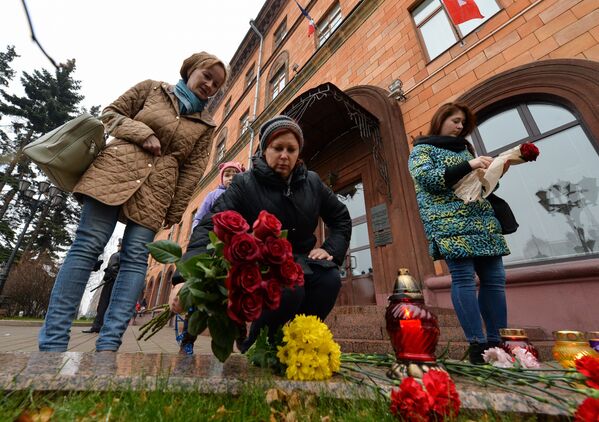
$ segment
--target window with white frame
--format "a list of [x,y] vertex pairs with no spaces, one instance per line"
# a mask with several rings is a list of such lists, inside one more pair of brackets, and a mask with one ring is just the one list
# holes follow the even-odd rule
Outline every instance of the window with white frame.
[[279,70],[276,72],[275,76],[271,79],[270,84],[271,96],[271,100],[276,98],[279,94],[284,88],[286,84],[286,75],[285,66],[281,66]]
[[239,136],[241,137],[249,128],[250,124],[249,111],[248,109],[242,116],[240,119],[240,132]]
[[500,7],[495,0],[476,0],[476,4],[480,11],[483,18],[473,19],[457,25],[453,23],[446,9],[441,0],[425,0],[410,12],[418,30],[421,40],[424,45],[429,60],[433,60],[474,30],[498,12]]
[[220,139],[216,147],[215,154],[214,163],[215,165],[223,160],[225,155],[226,149],[226,135],[220,137]]
[[509,203],[520,226],[516,232],[505,237],[511,253],[503,259],[506,264],[527,264],[559,259],[568,259],[595,256],[599,255],[599,158],[597,141],[593,140],[574,113],[558,103],[544,102],[527,102],[505,106],[484,117],[470,136],[480,155],[495,156],[501,152],[525,142],[533,142],[541,152],[536,162],[511,166],[501,179],[497,194]]
[[287,33],[287,25],[286,16],[277,28],[274,33],[273,42],[273,50],[279,45],[286,35]]
[[324,18],[319,22],[317,26],[318,46],[322,46],[340,24],[341,24],[342,20],[341,9],[339,3],[336,3],[330,10]]

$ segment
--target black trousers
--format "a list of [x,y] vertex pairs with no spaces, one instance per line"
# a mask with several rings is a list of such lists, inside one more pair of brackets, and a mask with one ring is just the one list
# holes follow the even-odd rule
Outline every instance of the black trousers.
[[334,306],[341,286],[340,274],[338,268],[324,268],[317,265],[311,265],[312,274],[305,274],[304,286],[293,289],[287,288],[283,290],[279,308],[275,310],[264,310],[258,320],[252,322],[248,338],[241,344],[240,351],[244,354],[255,341],[263,327],[269,327],[269,338],[273,340],[278,329],[299,314],[314,315],[324,321]]
[[100,330],[103,325],[104,316],[109,304],[114,284],[115,279],[111,279],[106,281],[102,288],[97,308],[97,313],[93,322],[92,327],[93,330]]

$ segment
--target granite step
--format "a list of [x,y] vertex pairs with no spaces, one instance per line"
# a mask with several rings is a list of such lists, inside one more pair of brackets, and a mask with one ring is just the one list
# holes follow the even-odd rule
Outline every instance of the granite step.
[[[340,344],[342,352],[349,353],[369,353],[384,354],[389,353],[393,354],[393,349],[390,341],[386,340],[345,339],[336,337],[335,341]],[[469,344],[465,341],[439,341],[436,350],[437,357],[447,350],[447,357],[454,359],[460,359],[465,355]],[[539,354],[540,361],[544,362],[553,360],[552,351],[554,341],[539,341],[533,343]]]

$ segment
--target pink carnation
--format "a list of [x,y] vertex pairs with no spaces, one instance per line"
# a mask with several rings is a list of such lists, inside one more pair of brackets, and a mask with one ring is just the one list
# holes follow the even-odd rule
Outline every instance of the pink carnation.
[[521,347],[516,347],[511,350],[513,355],[518,361],[523,368],[527,369],[536,368],[540,368],[538,361],[534,355],[525,349]]
[[514,364],[514,358],[502,349],[498,347],[494,347],[486,350],[483,354],[483,359],[488,363],[496,367],[505,368],[512,368]]

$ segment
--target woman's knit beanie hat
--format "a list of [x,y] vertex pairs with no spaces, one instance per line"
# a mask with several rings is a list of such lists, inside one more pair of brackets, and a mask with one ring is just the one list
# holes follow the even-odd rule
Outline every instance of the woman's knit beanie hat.
[[260,149],[260,153],[263,155],[275,133],[287,130],[293,133],[298,140],[300,151],[302,150],[304,142],[303,134],[302,130],[295,120],[285,115],[277,115],[266,122],[259,128]]
[[220,182],[222,186],[223,182],[223,177],[225,170],[229,168],[233,168],[237,170],[237,173],[241,173],[245,171],[245,167],[239,162],[234,161],[230,161],[230,162],[221,163],[219,166]]

